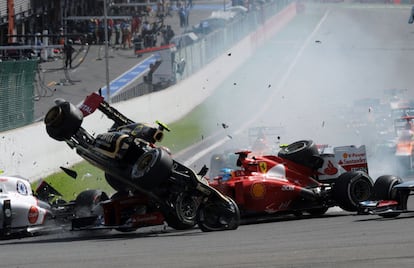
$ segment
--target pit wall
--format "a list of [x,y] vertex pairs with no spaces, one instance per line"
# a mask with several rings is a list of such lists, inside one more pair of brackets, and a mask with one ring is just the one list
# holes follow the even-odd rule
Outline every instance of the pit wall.
[[[293,3],[264,23],[262,27],[247,37],[192,76],[167,89],[122,102],[112,105],[134,121],[153,123],[156,119],[168,124],[181,118],[211,95],[225,79],[251,56],[257,48],[286,25],[296,14],[296,2]],[[43,121],[28,126],[5,132],[0,133],[0,169],[9,175],[19,175],[27,178],[32,182],[59,171],[59,166],[68,167],[81,161],[80,157],[63,142],[55,141],[47,135]],[[105,132],[113,123],[98,111],[85,118],[82,126],[91,133],[98,133]]]

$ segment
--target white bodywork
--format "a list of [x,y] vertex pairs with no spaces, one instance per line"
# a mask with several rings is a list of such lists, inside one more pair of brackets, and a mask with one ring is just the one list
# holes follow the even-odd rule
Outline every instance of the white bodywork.
[[346,171],[362,171],[368,174],[368,169],[366,149],[365,145],[358,146],[350,145],[345,146],[331,147],[327,145],[319,145],[319,150],[324,162],[321,168],[318,169],[319,175],[319,179],[323,181],[324,180],[335,178]]
[[[0,234],[6,235],[15,232],[27,231],[28,228],[38,226],[44,224],[46,216],[50,214],[50,206],[46,203],[37,199],[33,194],[30,183],[26,179],[18,177],[4,176],[0,176]],[[11,211],[3,205],[10,200]],[[7,219],[10,215],[11,212],[11,222],[7,227]]]

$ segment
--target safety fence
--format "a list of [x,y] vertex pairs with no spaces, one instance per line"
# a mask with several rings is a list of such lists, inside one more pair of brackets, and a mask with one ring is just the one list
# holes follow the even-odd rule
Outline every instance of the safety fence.
[[0,132],[31,124],[33,122],[34,114],[34,102],[33,98],[34,94],[34,87],[35,75],[38,64],[38,60],[20,60],[16,61],[8,61],[0,62]]

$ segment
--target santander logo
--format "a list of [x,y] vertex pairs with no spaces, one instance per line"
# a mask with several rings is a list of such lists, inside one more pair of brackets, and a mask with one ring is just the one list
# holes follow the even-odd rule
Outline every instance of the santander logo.
[[333,165],[331,161],[328,161],[328,165],[327,166],[324,170],[323,172],[327,175],[335,175],[338,171],[338,169]]

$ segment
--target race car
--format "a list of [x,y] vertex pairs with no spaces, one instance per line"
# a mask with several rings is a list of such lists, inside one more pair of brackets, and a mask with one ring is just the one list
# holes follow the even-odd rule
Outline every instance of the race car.
[[359,214],[365,214],[378,215],[385,218],[393,218],[398,216],[402,213],[410,213],[414,212],[413,210],[409,210],[407,205],[409,196],[411,195],[414,190],[414,181],[404,181],[401,177],[392,175],[386,175],[378,177],[374,184],[373,199],[361,202],[358,211]]
[[[238,208],[234,201],[208,185],[204,177],[207,171],[203,168],[197,173],[190,168],[173,159],[169,149],[155,144],[163,139],[164,131],[170,131],[166,125],[157,121],[157,126],[136,122],[125,116],[107,102],[100,94],[91,93],[79,107],[62,99],[55,100],[55,105],[50,108],[44,119],[47,134],[52,138],[58,141],[63,141],[79,155],[93,165],[104,171],[106,181],[117,193],[109,199],[106,194],[94,191],[81,193],[75,201],[76,217],[72,222],[73,229],[87,229],[106,228],[124,231],[132,231],[146,224],[151,225],[160,224],[165,221],[171,227],[178,230],[190,229],[197,225],[203,232],[238,229],[240,216]],[[107,130],[95,136],[82,127],[83,119],[98,110],[114,122]],[[86,207],[84,216],[76,207]]]
[[222,174],[210,179],[210,185],[235,200],[243,217],[266,215],[287,214],[302,215],[306,213],[313,215],[322,215],[331,207],[338,206],[347,211],[354,212],[358,209],[360,202],[367,200],[371,197],[373,190],[373,181],[368,174],[368,169],[365,146],[343,146],[334,148],[327,146],[318,146],[311,140],[302,140],[282,147],[277,155],[250,156],[250,151],[241,151],[236,153],[238,157],[235,166],[223,166]]
[[406,170],[412,170],[414,165],[413,155],[414,153],[414,116],[402,116],[401,118],[395,119],[394,123],[396,135],[396,142],[395,155],[400,163],[401,163]]
[[[85,190],[78,194],[76,199],[68,202],[61,199],[61,194],[45,181],[40,182],[37,188],[33,191],[28,179],[16,176],[0,176],[0,239],[20,238],[48,233],[65,231],[115,229],[122,232],[133,231],[140,227],[158,225],[162,225],[167,220],[159,210],[148,211],[148,200],[141,197],[116,194],[110,198],[105,192],[95,189]],[[64,170],[75,177],[74,171]]]
[[24,235],[39,229],[43,227],[47,220],[52,214],[50,205],[46,202],[40,200],[33,195],[32,189],[30,183],[25,178],[14,176],[6,176],[0,175],[0,238],[15,235]]

